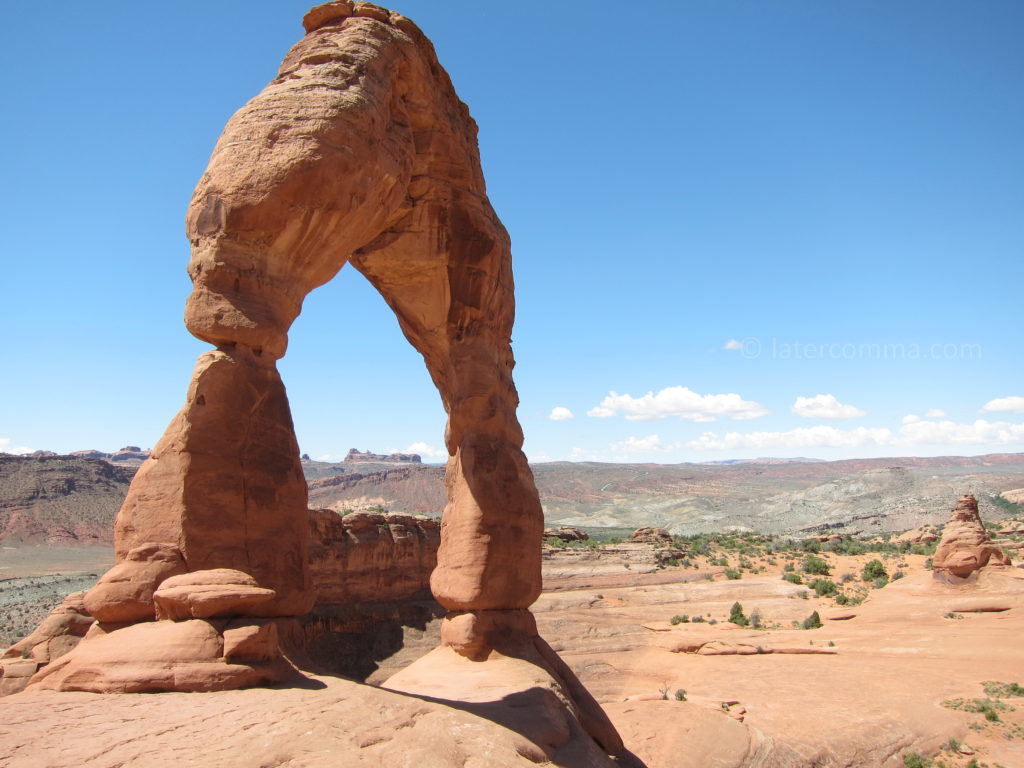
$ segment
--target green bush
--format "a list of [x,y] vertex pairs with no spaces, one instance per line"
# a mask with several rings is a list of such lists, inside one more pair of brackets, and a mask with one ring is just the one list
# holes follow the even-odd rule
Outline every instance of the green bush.
[[793,573],[784,573],[781,578],[786,581],[796,585],[800,585],[803,583],[801,579],[797,574]]
[[727,579],[732,580],[739,580],[741,577],[741,573],[735,569],[727,568],[724,572]]
[[705,618],[701,615],[695,615],[692,619],[693,624],[694,623],[701,623],[705,622]]
[[677,625],[683,623],[689,623],[690,619],[688,615],[674,615],[670,620],[671,625]]
[[826,576],[830,574],[830,569],[827,562],[823,558],[810,554],[805,557],[802,564],[802,568],[804,572],[809,574]]
[[903,754],[903,758],[904,768],[929,768],[933,764],[931,760],[922,756],[918,753],[915,752]]
[[805,630],[820,628],[823,626],[819,615],[817,611],[815,611],[803,621],[801,626]]
[[823,597],[833,595],[838,592],[838,587],[833,581],[826,579],[815,579],[808,585],[814,590],[818,597]]
[[748,626],[749,621],[743,612],[742,606],[739,602],[735,602],[732,606],[730,611],[729,622],[741,626]]
[[882,577],[888,578],[888,574],[883,564],[880,560],[876,559],[867,563],[862,570],[861,575],[862,580],[866,582],[871,581],[875,581]]
[[674,697],[676,701],[684,702],[687,701],[686,695],[686,691],[683,689],[677,689],[675,692]]

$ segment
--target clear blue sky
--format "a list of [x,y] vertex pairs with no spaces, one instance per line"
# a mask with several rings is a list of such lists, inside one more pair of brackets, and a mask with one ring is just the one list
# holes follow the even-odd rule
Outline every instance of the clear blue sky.
[[[394,2],[426,31],[478,123],[488,193],[513,238],[518,308],[514,345],[527,452],[531,459],[697,461],[760,456],[853,456],[966,454],[1024,450],[1024,372],[1020,309],[1024,274],[1024,5],[1016,0],[763,0],[665,0],[636,4],[565,1],[542,6],[468,0]],[[227,118],[271,78],[285,52],[299,37],[306,0],[53,3],[44,10],[24,0],[7,3],[0,32],[5,81],[0,212],[3,228],[0,450],[151,447],[181,404],[195,357],[207,347],[187,334],[180,318],[189,287],[183,219],[188,199]],[[281,364],[303,452],[338,457],[350,449],[431,451],[442,445],[443,411],[428,377],[380,297],[348,267],[332,283],[311,294]]]

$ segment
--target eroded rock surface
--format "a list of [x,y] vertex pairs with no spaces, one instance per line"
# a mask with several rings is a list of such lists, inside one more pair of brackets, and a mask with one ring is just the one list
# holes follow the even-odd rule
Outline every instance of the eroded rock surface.
[[978,503],[973,495],[968,494],[960,498],[945,528],[933,560],[933,564],[937,575],[947,574],[961,578],[966,578],[976,571],[988,565],[1010,565],[1010,558],[1003,551],[992,543],[978,512]]

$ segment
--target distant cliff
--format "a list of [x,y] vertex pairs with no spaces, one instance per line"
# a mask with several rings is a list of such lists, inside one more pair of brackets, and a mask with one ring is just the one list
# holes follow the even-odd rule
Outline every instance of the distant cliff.
[[362,452],[352,447],[344,459],[345,463],[363,462],[378,463],[412,463],[417,464],[421,463],[421,457],[417,454],[395,453],[385,455],[368,452]]
[[124,498],[135,470],[134,466],[116,466],[104,460],[71,456],[39,455],[25,457],[0,455],[0,541],[9,544],[47,544],[56,546],[111,543],[114,517]]

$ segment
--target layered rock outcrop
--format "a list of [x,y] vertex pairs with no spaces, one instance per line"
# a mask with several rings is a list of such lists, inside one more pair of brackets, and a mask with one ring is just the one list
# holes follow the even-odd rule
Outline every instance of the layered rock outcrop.
[[[189,332],[214,346],[196,365],[186,402],[137,474],[115,524],[115,546],[120,566],[131,563],[117,581],[141,622],[125,627],[102,626],[35,680],[33,686],[83,690],[202,690],[258,684],[274,679],[272,640],[264,637],[260,659],[230,657],[228,631],[258,632],[264,618],[301,616],[314,602],[307,547],[307,492],[285,391],[275,363],[286,351],[288,330],[300,311],[304,297],[350,262],[378,289],[395,313],[405,336],[422,355],[447,412],[446,503],[431,590],[448,612],[441,629],[443,653],[478,662],[505,651],[536,670],[521,678],[551,680],[572,722],[578,722],[609,752],[621,752],[622,744],[604,713],[537,633],[529,606],[540,596],[543,517],[536,487],[523,453],[510,343],[514,311],[510,239],[487,199],[476,141],[476,127],[423,33],[407,18],[372,4],[336,0],[311,10],[302,21],[307,34],[288,52],[275,79],[229,120],[193,196],[185,222],[193,251],[188,270],[194,286],[184,313]],[[224,569],[240,572],[253,583],[229,585],[269,591],[270,597],[233,604],[230,617],[195,618],[202,587]],[[185,564],[191,592],[166,605],[159,598],[164,582],[130,552],[176,548]],[[429,655],[402,679],[417,691],[467,691],[473,686],[451,687],[447,669],[433,666]],[[139,601],[148,603],[151,587],[155,621],[143,621]],[[551,737],[564,743],[578,735],[568,726]],[[539,724],[551,717],[540,707],[526,713]],[[143,658],[123,664],[133,647]]]
[[933,559],[934,571],[939,575],[950,575],[961,578],[969,577],[976,571],[988,565],[1010,565],[1010,558],[1001,549],[993,544],[980,517],[976,498],[969,494],[961,497],[952,512],[951,519],[946,525]]

